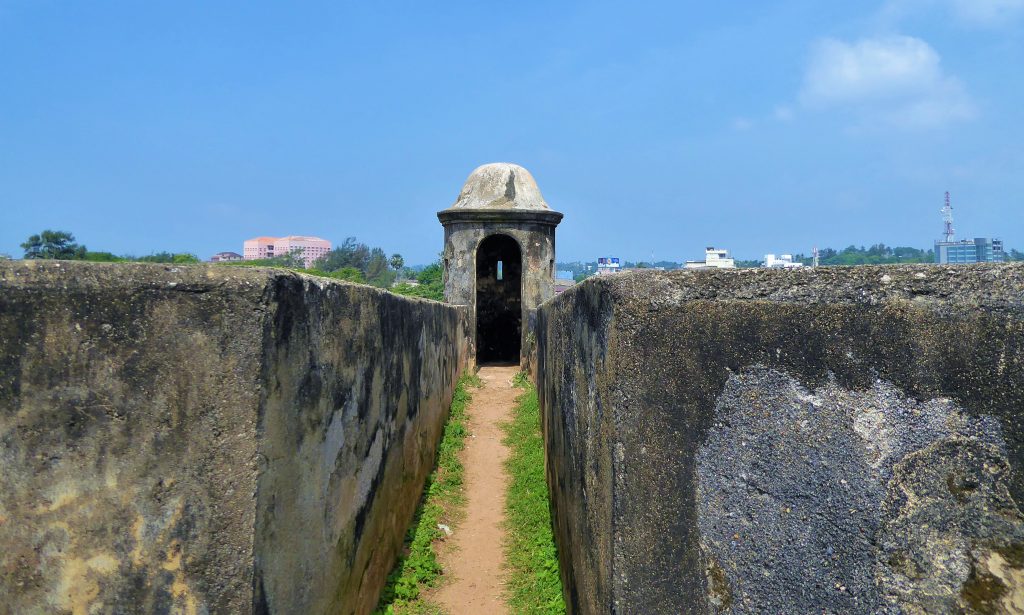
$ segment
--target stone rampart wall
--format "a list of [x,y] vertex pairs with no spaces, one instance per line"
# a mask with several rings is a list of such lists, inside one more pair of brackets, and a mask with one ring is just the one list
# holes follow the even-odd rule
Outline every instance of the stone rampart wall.
[[1024,267],[1017,265],[833,268],[797,271],[674,272],[625,274],[588,281],[540,307],[538,318],[538,377],[547,450],[547,468],[567,601],[573,613],[841,612],[845,613],[1018,612],[1024,607],[1024,321]]
[[467,347],[465,309],[395,295],[375,289],[282,272],[224,267],[69,263],[48,261],[0,263],[0,544],[0,613],[366,613],[372,609],[420,497]]

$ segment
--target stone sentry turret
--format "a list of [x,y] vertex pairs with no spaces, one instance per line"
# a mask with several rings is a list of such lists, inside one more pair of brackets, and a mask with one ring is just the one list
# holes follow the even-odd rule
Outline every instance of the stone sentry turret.
[[523,167],[508,163],[494,163],[480,166],[471,173],[454,204],[437,215],[445,230],[445,245],[443,255],[446,302],[469,306],[471,330],[475,331],[476,358],[478,363],[500,362],[527,365],[534,337],[533,326],[536,307],[554,295],[555,229],[564,215],[551,209],[545,201],[532,175]]

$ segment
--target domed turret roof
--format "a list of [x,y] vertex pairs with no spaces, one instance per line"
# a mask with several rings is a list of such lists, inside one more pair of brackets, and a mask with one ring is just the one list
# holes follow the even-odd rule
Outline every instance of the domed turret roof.
[[469,175],[455,203],[451,206],[450,210],[511,210],[550,211],[532,175],[524,168],[518,165],[509,163],[490,163],[478,167]]

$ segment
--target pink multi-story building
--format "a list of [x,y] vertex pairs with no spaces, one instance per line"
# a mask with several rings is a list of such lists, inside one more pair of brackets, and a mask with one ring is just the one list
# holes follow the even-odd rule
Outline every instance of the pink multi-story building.
[[289,236],[276,238],[264,236],[246,240],[243,247],[243,256],[245,260],[265,259],[292,253],[302,259],[306,268],[310,267],[315,260],[328,253],[332,248],[331,242],[317,237],[299,236]]

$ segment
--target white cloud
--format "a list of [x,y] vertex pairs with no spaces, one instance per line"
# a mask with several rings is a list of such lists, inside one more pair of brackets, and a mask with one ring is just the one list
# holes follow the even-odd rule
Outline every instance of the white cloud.
[[1024,16],[1024,0],[886,0],[878,14],[879,20],[890,27],[911,16],[933,13],[937,10],[946,12],[963,25],[978,27],[1002,27],[1012,23],[1019,17]]
[[735,117],[732,122],[732,127],[734,131],[741,132],[746,131],[754,127],[754,123],[751,119],[743,117]]
[[847,109],[857,114],[867,123],[882,123],[919,127],[937,126],[951,121],[970,119],[975,115],[974,106],[959,80],[944,73],[938,53],[923,40],[906,36],[895,36],[882,38],[864,39],[852,43],[827,38],[815,45],[799,100],[804,106],[814,109]]
[[1005,24],[1024,13],[1024,0],[949,0],[954,15],[971,24],[987,26],[999,26]]
[[778,105],[774,110],[773,114],[776,120],[784,122],[791,121],[794,117],[794,111],[789,105]]
[[813,105],[825,105],[904,97],[928,90],[942,78],[938,54],[922,40],[910,37],[893,37],[884,39],[865,39],[852,43],[831,39],[822,40],[817,44],[807,71],[802,96],[804,102]]

